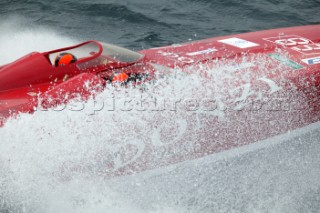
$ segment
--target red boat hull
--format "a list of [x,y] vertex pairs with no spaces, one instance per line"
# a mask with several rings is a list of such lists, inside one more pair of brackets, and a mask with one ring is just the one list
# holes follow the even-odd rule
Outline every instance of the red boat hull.
[[[142,149],[132,144],[126,144],[119,148],[120,155],[116,156],[112,153],[107,151],[103,154],[110,156],[112,162],[103,169],[103,174],[109,176],[127,174],[200,157],[217,152],[255,142],[299,128],[320,120],[319,100],[320,88],[320,25],[286,28],[213,38],[184,44],[139,51],[145,56],[135,63],[125,63],[113,68],[89,69],[84,73],[79,71],[79,66],[75,65],[62,69],[58,75],[55,69],[47,66],[44,60],[35,58],[37,68],[33,69],[28,64],[35,64],[25,58],[0,68],[0,115],[4,120],[23,112],[33,112],[40,102],[41,107],[49,108],[69,101],[80,94],[85,99],[89,98],[92,94],[103,90],[104,85],[111,82],[103,80],[120,71],[131,75],[144,73],[148,76],[145,81],[153,79],[160,75],[171,74],[172,69],[187,73],[196,73],[214,84],[217,80],[215,74],[207,71],[225,67],[232,70],[233,79],[217,79],[223,81],[225,103],[224,108],[219,108],[219,103],[211,96],[210,104],[207,96],[197,97],[197,103],[207,102],[212,106],[201,112],[197,110],[186,110],[185,105],[180,105],[185,112],[185,131],[178,138],[165,131],[161,132],[159,138],[171,142],[160,147],[149,138]],[[159,112],[155,118],[163,123],[169,122],[168,117],[164,116]],[[86,89],[84,86],[88,81],[99,86],[97,90]],[[32,76],[22,72],[22,68],[34,70]],[[223,114],[223,119],[215,113],[207,113],[220,110]],[[231,96],[228,92],[237,88],[238,94]],[[210,95],[218,94],[222,95],[223,91],[210,91]],[[8,77],[12,72],[16,72],[19,77]],[[250,88],[249,92],[244,98],[245,88]],[[175,113],[172,113],[170,119],[174,119]],[[70,77],[66,80],[62,80],[66,75]],[[160,67],[165,68],[161,71],[156,69]],[[35,54],[36,58],[44,55]],[[49,101],[53,96],[55,101]],[[39,75],[42,70],[46,71]],[[151,120],[150,126],[154,125]],[[38,74],[36,78],[31,77]],[[218,88],[207,88],[213,90]],[[203,70],[204,65],[207,69]]]

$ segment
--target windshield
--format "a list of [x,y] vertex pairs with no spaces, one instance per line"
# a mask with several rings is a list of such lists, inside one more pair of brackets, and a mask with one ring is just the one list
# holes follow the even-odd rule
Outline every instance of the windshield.
[[143,58],[143,54],[138,53],[124,48],[109,44],[101,42],[99,42],[102,46],[103,47],[103,51],[102,55],[104,55],[111,58],[121,62],[132,63],[137,61],[142,58]]
[[78,59],[89,57],[92,57],[92,55],[98,53],[100,48],[99,47],[95,42],[90,42],[88,43],[83,45],[75,48],[56,52],[49,54],[49,58],[52,64],[54,65],[55,61],[55,59],[59,54],[64,53],[69,53],[73,55]]
[[144,55],[124,48],[109,44],[101,42],[98,43],[93,41],[85,44],[80,44],[79,46],[68,48],[62,49],[55,51],[49,52],[49,58],[52,65],[55,65],[55,61],[58,56],[63,53],[67,53],[71,54],[76,58],[79,63],[77,63],[77,67],[81,70],[95,67],[101,65],[106,65],[112,63],[124,64],[125,63],[133,63],[143,58]]

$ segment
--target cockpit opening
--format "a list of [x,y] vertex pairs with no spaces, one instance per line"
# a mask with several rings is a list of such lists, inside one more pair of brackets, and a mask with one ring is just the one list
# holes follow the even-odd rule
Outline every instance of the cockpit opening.
[[[77,46],[69,48],[62,49],[55,51],[49,53],[48,57],[52,65],[55,66],[57,57],[66,53],[74,56],[80,64],[82,60],[88,59],[90,61],[100,61],[95,59],[99,58],[103,58],[107,61],[114,61],[121,64],[122,63],[128,64],[129,63],[133,63],[143,58],[144,56],[143,54],[126,49],[118,46],[100,42],[91,41],[82,45]],[[95,64],[90,63],[91,65]]]

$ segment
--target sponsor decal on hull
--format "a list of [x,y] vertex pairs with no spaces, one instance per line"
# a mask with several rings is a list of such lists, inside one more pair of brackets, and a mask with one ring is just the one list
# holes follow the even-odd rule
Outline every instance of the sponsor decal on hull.
[[320,56],[317,57],[304,59],[302,59],[303,62],[309,65],[320,64]]
[[198,55],[207,54],[212,52],[216,52],[217,50],[215,48],[211,48],[209,49],[208,49],[200,51],[188,53],[186,55],[190,56],[194,56]]
[[160,50],[159,52],[158,50],[158,54],[162,54],[161,55],[169,58],[173,61],[178,61],[183,63],[190,64],[196,62],[193,59],[188,57],[182,56],[179,54],[171,52],[164,52]]
[[303,66],[296,62],[289,59],[282,55],[278,53],[271,53],[273,54],[268,54],[269,57],[277,61],[281,64],[283,64],[292,68],[292,69],[297,70],[305,67],[303,67]]
[[248,48],[258,46],[260,45],[249,41],[238,38],[229,38],[227,39],[219,40],[217,41],[223,43],[240,48]]

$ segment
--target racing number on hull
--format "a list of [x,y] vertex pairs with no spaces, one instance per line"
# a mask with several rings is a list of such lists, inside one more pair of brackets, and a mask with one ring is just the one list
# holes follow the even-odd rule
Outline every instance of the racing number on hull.
[[286,36],[282,36],[282,38],[276,37],[267,38],[263,39],[280,45],[282,45],[288,47],[295,51],[299,52],[306,55],[317,54],[319,54],[320,52],[320,44],[314,43],[310,40],[299,36],[293,35],[290,35]]
[[275,41],[275,43],[282,45],[288,46],[292,46],[301,45],[309,44],[310,41],[304,38],[288,38],[286,39],[280,39]]
[[293,47],[292,49],[298,51],[300,51],[304,52],[316,50],[317,52],[317,49],[320,53],[320,44],[318,44],[312,43],[314,44],[304,45],[303,44],[302,48],[297,47]]

